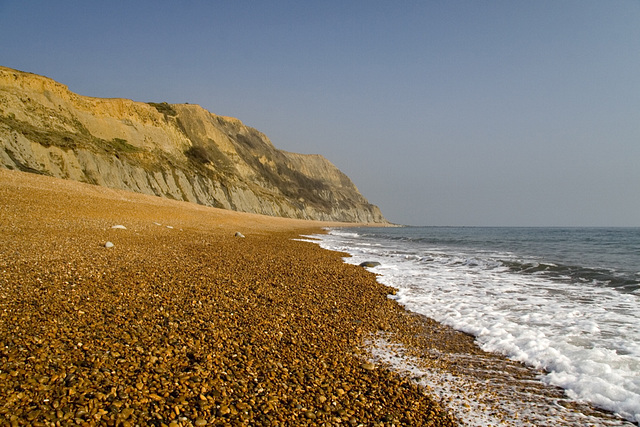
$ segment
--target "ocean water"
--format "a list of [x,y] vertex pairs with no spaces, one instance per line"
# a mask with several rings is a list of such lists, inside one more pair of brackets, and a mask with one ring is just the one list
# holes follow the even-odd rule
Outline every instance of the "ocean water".
[[377,261],[382,265],[369,269],[379,274],[379,282],[398,288],[395,299],[406,308],[476,337],[477,344],[484,350],[502,354],[545,372],[539,381],[563,388],[568,399],[587,403],[612,412],[633,423],[640,423],[640,228],[487,228],[465,227],[402,227],[382,228],[332,229],[329,234],[316,236],[323,248],[350,253],[345,262],[356,264],[366,261]]

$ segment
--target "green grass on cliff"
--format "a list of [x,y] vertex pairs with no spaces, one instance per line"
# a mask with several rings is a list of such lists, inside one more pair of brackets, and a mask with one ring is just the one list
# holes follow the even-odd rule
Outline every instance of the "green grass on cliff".
[[35,126],[27,122],[16,119],[14,114],[10,114],[6,116],[0,116],[0,122],[6,125],[15,132],[19,133],[29,140],[37,143],[45,147],[55,146],[64,150],[70,150],[87,149],[93,151],[101,151],[113,154],[131,154],[141,152],[143,150],[130,144],[124,139],[118,138],[109,141],[93,136],[79,121],[74,121],[73,124],[77,131],[73,132],[59,129],[49,129]]
[[148,105],[150,105],[154,107],[159,112],[168,116],[177,116],[177,112],[176,111],[171,105],[166,102],[159,103],[149,102],[148,101]]
[[111,141],[104,141],[112,146],[117,152],[124,153],[132,153],[141,151],[141,149],[130,144],[124,139],[119,138],[115,138]]
[[7,116],[0,116],[0,122],[6,125],[14,131],[22,135],[28,139],[37,143],[45,147],[55,146],[64,149],[75,149],[80,147],[84,147],[91,144],[93,137],[87,132],[74,133],[66,131],[54,129],[44,129],[23,121],[16,119],[12,113]]

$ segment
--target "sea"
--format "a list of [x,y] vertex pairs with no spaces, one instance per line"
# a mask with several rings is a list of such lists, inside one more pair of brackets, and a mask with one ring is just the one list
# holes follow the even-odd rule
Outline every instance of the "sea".
[[[474,336],[477,345],[487,352],[499,353],[540,371],[539,382],[562,388],[567,399],[586,403],[613,413],[624,422],[603,425],[638,425],[640,421],[640,228],[393,227],[389,228],[344,228],[328,229],[328,233],[312,236],[323,248],[349,253],[344,262],[354,264],[371,261],[381,264],[368,269],[378,274],[378,281],[397,289],[396,295],[390,296],[407,309]],[[458,411],[467,424],[488,425],[495,421],[476,413],[466,403]],[[599,421],[587,418],[566,425],[599,425]],[[559,425],[558,421],[541,414],[540,425]],[[541,407],[540,412],[554,412]],[[512,425],[528,425],[523,421]]]

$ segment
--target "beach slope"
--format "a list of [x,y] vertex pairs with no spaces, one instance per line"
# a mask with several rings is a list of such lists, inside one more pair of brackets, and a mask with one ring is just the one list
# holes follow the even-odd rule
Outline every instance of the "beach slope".
[[457,424],[451,415],[409,379],[368,363],[363,345],[366,337],[384,330],[410,330],[413,317],[386,296],[393,290],[377,283],[374,275],[361,268],[344,264],[339,253],[326,251],[311,243],[294,240],[299,234],[316,233],[329,224],[240,213],[16,171],[0,170],[0,425],[94,424],[99,425],[430,425],[447,426]]

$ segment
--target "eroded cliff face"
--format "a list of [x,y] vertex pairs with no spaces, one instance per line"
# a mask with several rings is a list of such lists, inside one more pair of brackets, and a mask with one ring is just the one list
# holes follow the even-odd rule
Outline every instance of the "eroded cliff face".
[[367,202],[348,177],[322,156],[290,153],[276,149],[266,136],[236,119],[213,114],[196,105],[142,103],[124,99],[105,99],[85,97],[70,92],[66,86],[45,77],[0,67],[0,167],[38,173],[105,186],[239,211],[294,218],[367,223],[386,221],[377,207]]

